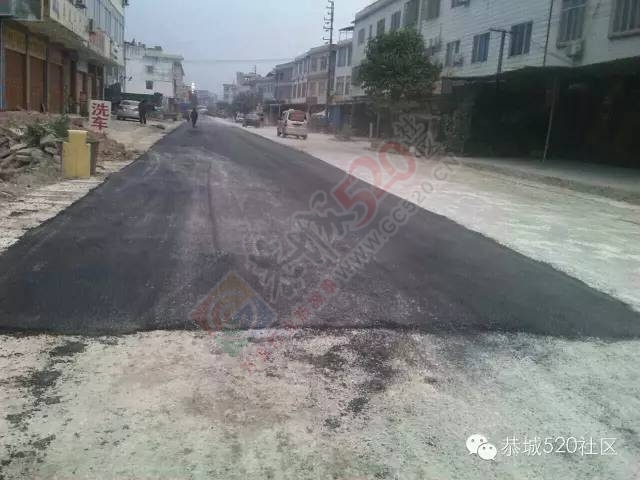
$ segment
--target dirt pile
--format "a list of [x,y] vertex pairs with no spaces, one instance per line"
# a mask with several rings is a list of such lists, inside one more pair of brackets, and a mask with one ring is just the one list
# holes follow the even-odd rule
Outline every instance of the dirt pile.
[[[72,128],[86,130],[83,119],[77,118],[71,119],[66,116],[41,114],[32,112],[13,112],[0,114],[0,182],[13,181],[19,176],[36,172],[53,179],[58,178],[61,173],[61,164],[62,144],[65,140],[68,129]],[[88,141],[93,142],[98,142],[98,164],[114,161],[131,161],[136,157],[136,152],[127,151],[125,146],[101,134],[88,131]]]

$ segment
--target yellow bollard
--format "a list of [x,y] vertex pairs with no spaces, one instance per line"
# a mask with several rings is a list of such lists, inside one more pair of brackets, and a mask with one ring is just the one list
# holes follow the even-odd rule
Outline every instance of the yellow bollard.
[[90,145],[86,142],[87,136],[87,132],[82,130],[68,130],[68,136],[69,140],[63,144],[62,167],[64,178],[90,178]]

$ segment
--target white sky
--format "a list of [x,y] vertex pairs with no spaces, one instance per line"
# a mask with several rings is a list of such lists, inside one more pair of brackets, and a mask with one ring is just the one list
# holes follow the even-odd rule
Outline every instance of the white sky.
[[[255,65],[259,74],[265,74],[283,59],[290,59],[302,53],[309,48],[323,44],[323,20],[326,4],[326,0],[189,0],[185,1],[165,0],[132,0],[126,10],[126,39],[140,41],[150,46],[161,45],[165,51],[184,55],[185,82],[196,82],[197,88],[208,89],[218,94],[222,94],[222,84],[232,82],[236,71],[253,71]],[[374,0],[335,0],[335,36],[339,29],[350,25],[358,11]],[[277,61],[237,61],[272,59]],[[234,62],[219,62],[219,60],[234,60]]]

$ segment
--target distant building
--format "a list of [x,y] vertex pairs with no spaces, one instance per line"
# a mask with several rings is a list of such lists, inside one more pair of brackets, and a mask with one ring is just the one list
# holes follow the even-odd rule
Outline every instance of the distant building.
[[127,79],[124,90],[127,95],[145,95],[152,96],[156,94],[162,94],[164,106],[175,103],[183,91],[184,80],[183,57],[180,55],[165,53],[160,45],[150,48],[143,43],[125,42],[126,71]]
[[208,107],[212,107],[216,105],[217,99],[217,95],[207,90],[197,89],[195,92],[199,105]]
[[227,103],[232,103],[234,98],[236,94],[236,85],[232,83],[228,84],[223,84],[223,101]]

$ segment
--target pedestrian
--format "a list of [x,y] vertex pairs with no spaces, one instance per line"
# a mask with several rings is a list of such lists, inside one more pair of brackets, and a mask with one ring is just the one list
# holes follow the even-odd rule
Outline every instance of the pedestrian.
[[198,113],[196,108],[193,108],[190,114],[190,118],[192,123],[192,127],[195,128],[196,128],[196,124],[198,119]]
[[138,108],[139,112],[139,116],[140,122],[141,124],[146,125],[147,123],[147,102],[146,100],[142,100],[139,104]]

